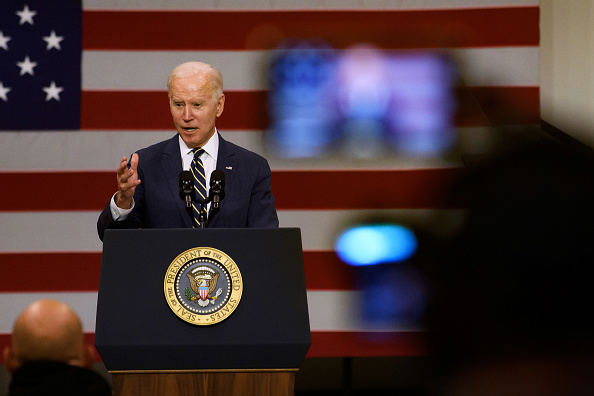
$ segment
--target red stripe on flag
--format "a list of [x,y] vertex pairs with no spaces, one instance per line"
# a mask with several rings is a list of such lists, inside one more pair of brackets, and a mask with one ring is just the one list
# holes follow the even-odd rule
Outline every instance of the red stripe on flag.
[[[113,172],[76,171],[40,172],[0,172],[0,185],[23,189],[14,191],[29,191],[31,183],[34,183],[36,191],[43,191],[43,200],[36,194],[0,194],[0,212],[5,211],[73,211],[102,210],[106,205],[111,197],[117,190],[115,166]],[[76,180],[88,180],[93,181],[84,189],[71,187]]]
[[[459,203],[446,201],[443,197],[444,190],[463,173],[463,168],[434,168],[430,169],[398,170],[275,171],[272,172],[272,191],[276,200],[275,205],[277,210],[366,209],[398,209],[447,208],[460,207]],[[0,194],[0,211],[101,211],[117,188],[115,170],[112,172],[105,171],[39,172],[0,172],[0,185],[9,186],[11,191],[27,191],[31,182],[34,182],[37,190],[45,192],[42,200],[34,194]],[[72,188],[73,180],[93,180],[83,192]],[[366,187],[352,189],[353,185]]]
[[[81,107],[81,130],[154,130],[173,129],[173,122],[169,109],[166,91],[82,91]],[[458,102],[458,112],[456,118],[456,126],[471,127],[540,124],[539,87],[494,87],[480,87],[460,88],[457,92]],[[266,91],[226,91],[225,111],[217,121],[217,127],[221,130],[266,130],[268,126]],[[142,111],[142,117],[137,116],[138,111]]]
[[[53,292],[98,291],[101,260],[101,253],[95,252],[78,253],[72,252],[57,252],[55,253],[0,253],[0,267],[4,276],[0,277],[0,292]],[[32,277],[31,274],[43,274],[43,277]]]
[[[423,356],[428,355],[426,332],[385,332],[381,333],[363,332],[311,332],[312,344],[305,358],[334,357],[370,357],[393,356]],[[0,334],[0,351],[10,344],[10,334]],[[95,333],[85,333],[84,339],[86,344],[95,345]],[[100,354],[94,356],[95,362],[101,362]],[[0,354],[0,363],[5,363],[3,354]]]
[[[81,129],[118,130],[156,130],[169,129],[173,130],[174,126],[169,108],[167,91],[83,91],[81,99]],[[266,129],[268,124],[266,110],[266,91],[225,91],[225,114],[217,120],[217,127],[222,130],[227,129]],[[141,111],[142,117],[137,116],[137,111]]]
[[[446,190],[463,172],[463,168],[437,168],[435,169],[351,171],[274,171],[272,181],[272,190],[278,203],[277,209],[377,209],[410,208],[416,209],[427,208],[445,208],[458,207],[457,203],[446,201],[444,197]],[[363,188],[352,188],[357,185]]]
[[334,251],[303,251],[306,286],[307,290],[351,290],[355,289],[355,269],[345,264],[339,259]]
[[[83,11],[83,50],[218,50],[271,49],[287,38],[322,38],[339,49],[361,42],[369,42],[383,48],[434,48],[508,46],[537,46],[539,42],[539,7],[504,7],[494,8],[427,10],[326,11],[87,11]],[[172,40],[180,26],[195,26],[198,20],[200,25],[199,33],[191,36]]]
[[306,356],[310,358],[319,357],[358,357],[389,356],[420,356],[429,354],[426,336],[424,332],[315,332],[311,332],[312,344]]
[[[0,292],[4,293],[23,292],[68,292],[79,291],[92,292],[98,290],[101,264],[101,252],[87,252],[83,253],[71,252],[48,252],[46,253],[0,253],[0,269],[5,276],[0,277]],[[304,251],[304,267],[307,290],[353,290],[353,269],[341,262],[333,251]],[[32,273],[43,273],[43,282],[30,278]]]

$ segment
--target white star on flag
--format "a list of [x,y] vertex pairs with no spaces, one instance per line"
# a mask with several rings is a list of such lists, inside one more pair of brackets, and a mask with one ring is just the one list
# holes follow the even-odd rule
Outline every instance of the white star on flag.
[[28,5],[25,5],[22,11],[17,11],[16,13],[20,18],[19,25],[23,25],[24,23],[28,23],[32,25],[34,25],[33,18],[37,13],[38,12],[29,10]]
[[34,74],[33,68],[37,66],[37,62],[31,62],[29,58],[29,56],[26,56],[23,62],[17,62],[17,65],[21,68],[20,75],[21,76],[22,76],[27,73],[33,76]]
[[64,38],[63,36],[57,36],[54,30],[52,30],[50,36],[45,36],[44,35],[43,40],[47,42],[47,45],[46,50],[49,50],[48,51],[52,48],[56,48],[57,50],[61,50],[60,43]]
[[59,95],[64,89],[64,88],[56,86],[55,81],[52,81],[50,86],[48,87],[43,87],[43,91],[46,92],[46,101],[53,99],[57,100],[55,101],[60,101],[60,99]]
[[3,83],[0,80],[0,98],[6,102],[8,101],[7,94],[7,93],[11,91],[11,88],[9,87],[4,87]]
[[2,31],[0,31],[0,47],[7,51],[8,51],[8,47],[7,44],[11,39],[11,37],[9,36],[4,36]]

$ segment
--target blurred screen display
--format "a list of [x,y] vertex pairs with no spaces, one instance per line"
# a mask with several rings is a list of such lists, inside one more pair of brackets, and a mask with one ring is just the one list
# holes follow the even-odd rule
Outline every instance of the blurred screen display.
[[416,256],[418,245],[417,237],[413,229],[397,223],[381,222],[355,224],[344,230],[336,239],[335,250],[338,257],[346,264],[357,268],[354,281],[361,292],[360,314],[370,327],[409,326],[418,326],[425,312],[427,300],[426,278],[416,266]]
[[275,50],[270,63],[269,76],[268,110],[270,122],[267,138],[268,147],[276,155],[287,158],[321,157],[338,151],[355,157],[368,158],[395,153],[426,156],[438,155],[448,150],[455,144],[456,138],[453,122],[456,110],[454,87],[456,79],[452,63],[442,54],[427,52],[388,52],[365,46],[358,46],[344,51],[322,46],[294,46]]

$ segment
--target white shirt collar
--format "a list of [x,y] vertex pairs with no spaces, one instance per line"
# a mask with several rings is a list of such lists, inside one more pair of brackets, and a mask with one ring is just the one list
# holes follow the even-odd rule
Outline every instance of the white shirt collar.
[[[217,160],[219,144],[218,132],[215,128],[215,132],[212,137],[208,140],[206,144],[202,146],[205,152],[212,157],[215,161]],[[178,136],[180,151],[182,157],[188,154],[194,150],[188,147],[179,134]]]

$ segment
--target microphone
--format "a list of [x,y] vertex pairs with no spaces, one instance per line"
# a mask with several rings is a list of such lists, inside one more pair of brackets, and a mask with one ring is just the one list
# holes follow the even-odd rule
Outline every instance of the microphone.
[[182,171],[179,175],[180,198],[185,201],[185,208],[192,208],[192,202],[194,199],[194,189],[192,173],[189,171]]
[[211,175],[210,184],[209,197],[212,203],[212,209],[218,210],[220,207],[220,202],[225,196],[224,188],[225,184],[225,173],[220,170],[214,170]]

